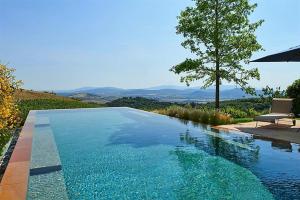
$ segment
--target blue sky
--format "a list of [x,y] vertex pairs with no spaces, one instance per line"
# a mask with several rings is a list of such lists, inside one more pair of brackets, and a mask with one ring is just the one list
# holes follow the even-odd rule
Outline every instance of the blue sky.
[[[17,78],[23,80],[25,88],[41,90],[56,89],[68,89],[86,86],[112,86],[126,88],[139,88],[160,85],[182,85],[179,81],[179,77],[169,72],[169,68],[189,57],[189,52],[180,46],[181,37],[175,34],[175,27],[177,23],[176,17],[186,6],[191,4],[190,0],[54,0],[0,0],[1,7],[0,30],[0,61],[16,69]],[[259,6],[251,17],[252,20],[265,19],[265,23],[257,32],[258,39],[266,51],[254,54],[253,58],[284,50],[300,44],[300,0],[283,0],[279,1],[269,0],[256,0]],[[300,63],[254,63],[247,67],[259,67],[261,75],[261,81],[251,81],[252,85],[258,88],[268,85],[285,87],[300,76]],[[192,84],[194,86],[201,85],[201,81]]]

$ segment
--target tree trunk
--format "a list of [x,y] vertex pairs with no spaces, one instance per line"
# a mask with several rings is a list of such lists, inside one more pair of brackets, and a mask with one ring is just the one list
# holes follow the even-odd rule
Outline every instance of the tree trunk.
[[218,110],[220,109],[220,82],[219,67],[219,62],[217,58],[216,67],[216,84],[215,99],[215,109]]
[[220,109],[220,68],[219,51],[219,31],[218,22],[219,18],[218,11],[219,2],[220,1],[216,0],[215,11],[215,55],[216,67],[215,71],[216,81],[215,101],[215,109],[218,110]]

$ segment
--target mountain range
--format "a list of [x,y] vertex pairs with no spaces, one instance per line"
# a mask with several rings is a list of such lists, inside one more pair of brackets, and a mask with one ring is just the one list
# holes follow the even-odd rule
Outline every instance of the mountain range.
[[[205,102],[214,100],[215,94],[214,88],[201,89],[200,87],[196,87],[172,86],[158,86],[156,87],[147,88],[141,89],[125,89],[113,87],[86,87],[70,90],[58,91],[54,91],[58,94],[64,96],[76,98],[86,101],[105,102],[124,97],[142,97],[160,100],[160,101],[177,102]],[[247,98],[254,97],[247,94],[242,90],[233,86],[229,85],[225,85],[221,87],[220,94],[222,100]],[[257,89],[257,93],[261,93],[261,91]]]

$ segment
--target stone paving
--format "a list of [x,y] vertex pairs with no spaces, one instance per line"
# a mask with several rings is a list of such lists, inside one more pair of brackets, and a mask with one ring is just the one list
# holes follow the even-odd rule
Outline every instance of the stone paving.
[[289,119],[281,119],[278,124],[274,124],[266,122],[258,122],[258,126],[256,128],[256,122],[252,122],[236,124],[224,125],[214,127],[220,129],[225,130],[231,130],[249,133],[254,135],[261,136],[267,138],[281,140],[300,144],[300,120],[297,120],[296,125],[297,126],[293,126],[292,121]]

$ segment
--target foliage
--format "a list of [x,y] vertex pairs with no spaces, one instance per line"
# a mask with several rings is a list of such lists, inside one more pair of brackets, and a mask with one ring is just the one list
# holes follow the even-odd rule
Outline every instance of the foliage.
[[287,96],[289,96],[291,98],[296,98],[300,97],[300,79],[299,79],[295,81],[294,81],[292,85],[288,86],[287,91],[286,89]]
[[4,153],[5,148],[4,148],[10,140],[12,135],[9,131],[3,132],[5,131],[3,131],[0,136],[0,158],[2,157],[5,152]]
[[117,99],[110,102],[106,103],[106,106],[115,107],[130,107],[138,109],[149,110],[160,109],[168,107],[172,105],[172,103],[168,102],[160,102],[156,100],[152,99],[149,99],[141,97],[122,97],[124,98]]
[[292,85],[288,86],[287,90],[286,91],[287,96],[291,98],[294,98],[294,103],[293,110],[295,114],[300,114],[300,79],[299,79],[295,81],[294,82]]
[[14,69],[9,69],[6,65],[0,64],[0,135],[4,134],[18,125],[20,121],[19,110],[16,104],[14,94],[16,90],[17,90],[21,83],[21,82],[16,80],[14,74],[13,76]]
[[21,113],[22,118],[22,122],[23,124],[30,110],[37,110],[56,109],[63,109],[82,108],[92,108],[99,107],[103,106],[101,104],[91,103],[86,103],[74,100],[64,100],[57,98],[59,99],[36,99],[26,100],[22,100],[18,103]]
[[189,107],[173,106],[170,107],[165,109],[157,110],[153,111],[161,114],[186,120],[190,120],[194,122],[197,122],[207,124],[218,125],[223,124],[227,124],[232,122],[232,118],[228,115],[224,113],[218,112],[211,110],[205,110],[197,109]]
[[275,88],[275,89],[268,86],[266,86],[266,87],[262,89],[263,94],[262,94],[259,96],[263,99],[265,99],[270,102],[271,102],[273,98],[281,98],[286,96],[286,92],[285,90],[281,90],[281,88],[279,87]]
[[228,114],[234,118],[245,118],[247,117],[247,113],[245,111],[241,110],[231,107],[226,107],[220,110],[223,110],[221,111]]
[[183,74],[181,81],[189,85],[190,82],[204,78],[204,88],[216,83],[216,108],[219,108],[219,86],[222,80],[235,83],[248,93],[255,94],[255,89],[248,86],[249,79],[260,79],[259,73],[257,68],[248,70],[242,66],[242,61],[247,65],[253,53],[262,49],[261,45],[258,43],[254,34],[255,30],[262,24],[262,20],[252,23],[248,20],[249,15],[253,12],[257,5],[255,4],[251,5],[247,0],[241,0],[237,1],[229,0],[192,0],[196,2],[194,7],[188,7],[182,12],[178,18],[177,34],[181,34],[184,38],[182,45],[184,48],[189,49],[192,53],[196,55],[197,59],[187,59],[183,62],[171,68],[171,71],[177,74]]
[[[241,99],[224,101],[222,102],[220,110],[225,113],[229,114],[234,118],[242,118],[253,117],[258,115],[267,113],[269,110],[271,103],[265,99],[256,98],[253,98],[249,99]],[[204,104],[200,104],[195,107],[199,108],[213,109],[214,106],[213,103],[208,103]]]

